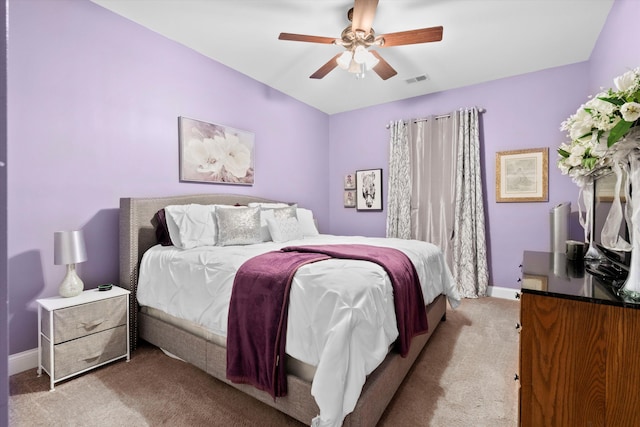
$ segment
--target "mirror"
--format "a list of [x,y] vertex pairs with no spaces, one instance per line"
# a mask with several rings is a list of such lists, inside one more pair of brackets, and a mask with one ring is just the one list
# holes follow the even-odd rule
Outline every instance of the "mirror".
[[[601,236],[604,225],[614,200],[616,179],[616,175],[612,172],[597,178],[594,182],[594,197],[593,216],[592,231],[591,236],[593,243],[601,246],[596,246],[606,257],[612,260],[628,266],[630,261],[630,252],[618,251],[610,251],[602,250],[601,244]],[[623,220],[619,229],[619,235],[627,241],[629,241],[629,236],[627,228],[626,221]],[[624,188],[621,188],[620,197],[623,213],[626,208],[626,201]]]

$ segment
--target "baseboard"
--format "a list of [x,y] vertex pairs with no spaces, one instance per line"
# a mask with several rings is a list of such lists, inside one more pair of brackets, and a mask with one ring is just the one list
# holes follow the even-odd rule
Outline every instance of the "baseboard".
[[517,289],[501,287],[493,286],[488,286],[487,293],[488,296],[493,297],[505,299],[510,299],[514,300],[517,299],[516,296],[520,291]]
[[28,350],[17,354],[9,355],[8,362],[8,372],[9,376],[32,369],[37,369],[38,363],[38,349]]
[[[12,375],[32,369],[37,369],[38,361],[38,348],[15,354],[9,356],[9,375]],[[516,289],[494,286],[488,286],[487,296],[505,299],[516,299],[516,294],[520,292]]]

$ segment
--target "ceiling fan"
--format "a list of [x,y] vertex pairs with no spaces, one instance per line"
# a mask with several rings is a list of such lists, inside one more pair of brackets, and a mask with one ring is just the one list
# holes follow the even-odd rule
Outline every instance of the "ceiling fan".
[[372,26],[379,0],[354,0],[354,7],[348,11],[347,17],[352,24],[343,29],[340,39],[326,37],[285,33],[280,33],[278,39],[283,40],[342,45],[346,51],[335,56],[309,77],[315,79],[321,79],[338,66],[354,74],[359,78],[364,77],[365,71],[371,69],[384,80],[396,75],[397,71],[384,60],[377,51],[370,49],[372,47],[386,47],[442,41],[443,26],[440,26],[386,34],[376,36]]

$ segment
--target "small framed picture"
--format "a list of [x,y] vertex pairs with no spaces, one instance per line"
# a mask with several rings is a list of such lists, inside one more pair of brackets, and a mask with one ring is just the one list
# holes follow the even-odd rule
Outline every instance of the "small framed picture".
[[354,190],[345,190],[344,193],[344,207],[347,208],[355,208],[356,206],[356,191]]
[[356,171],[356,209],[359,211],[381,211],[383,206],[382,193],[382,169],[369,169],[367,170],[360,170]]
[[354,174],[346,174],[344,178],[344,189],[347,190],[355,190],[356,186],[355,178]]
[[539,148],[531,149],[497,152],[496,157],[496,202],[548,202],[548,148]]

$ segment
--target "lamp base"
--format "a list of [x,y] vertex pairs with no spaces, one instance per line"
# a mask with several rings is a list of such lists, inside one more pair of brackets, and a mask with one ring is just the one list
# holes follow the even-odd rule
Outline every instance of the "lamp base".
[[73,297],[78,295],[82,293],[84,289],[84,285],[82,281],[77,274],[75,268],[75,264],[67,264],[67,272],[62,282],[59,287],[59,292],[60,296],[65,297]]

